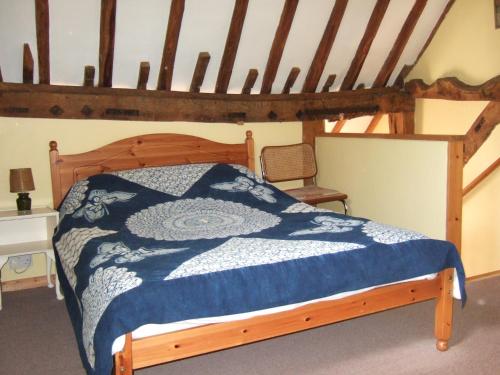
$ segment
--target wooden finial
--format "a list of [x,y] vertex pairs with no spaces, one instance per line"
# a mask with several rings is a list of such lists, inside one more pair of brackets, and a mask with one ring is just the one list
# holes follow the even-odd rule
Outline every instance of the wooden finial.
[[57,142],[55,141],[50,141],[49,143],[50,151],[57,151]]
[[251,130],[247,130],[246,133],[246,138],[248,139],[252,139],[252,132]]

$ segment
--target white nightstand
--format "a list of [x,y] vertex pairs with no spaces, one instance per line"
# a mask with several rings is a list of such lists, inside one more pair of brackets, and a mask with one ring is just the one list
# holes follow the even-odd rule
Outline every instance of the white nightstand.
[[[58,212],[49,208],[35,208],[26,213],[21,213],[17,210],[5,211],[0,211],[0,272],[10,256],[14,256],[41,253],[45,253],[46,257],[46,271],[49,288],[53,287],[50,276],[51,272],[51,260],[55,260],[52,242],[52,236],[57,225],[58,221]],[[57,299],[63,299],[59,285],[59,281],[56,272],[56,293]],[[2,309],[1,286],[0,282],[0,310]]]

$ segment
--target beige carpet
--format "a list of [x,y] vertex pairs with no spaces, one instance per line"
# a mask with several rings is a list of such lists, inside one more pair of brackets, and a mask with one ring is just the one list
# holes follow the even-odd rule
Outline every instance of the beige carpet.
[[[450,349],[443,354],[435,350],[433,332],[433,303],[422,303],[275,339],[137,371],[136,375],[197,375],[326,374],[438,374],[442,375],[451,374],[500,374],[500,277],[473,282],[468,285],[469,301],[464,310],[456,303],[453,336]],[[3,294],[3,309],[0,313],[0,375],[84,374],[70,322],[63,302],[56,300],[53,290],[40,288],[31,290]]]

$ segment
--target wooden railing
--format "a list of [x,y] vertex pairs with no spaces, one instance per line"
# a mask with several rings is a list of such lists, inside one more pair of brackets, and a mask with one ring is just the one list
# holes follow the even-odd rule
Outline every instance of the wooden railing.
[[467,194],[472,190],[482,181],[492,173],[500,164],[500,157],[494,162],[479,175],[470,183],[463,189],[463,197]]

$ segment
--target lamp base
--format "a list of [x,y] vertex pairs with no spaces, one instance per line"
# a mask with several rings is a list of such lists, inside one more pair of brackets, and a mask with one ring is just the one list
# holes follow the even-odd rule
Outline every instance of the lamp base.
[[29,197],[29,193],[25,192],[21,192],[23,193],[18,193],[18,198],[16,199],[17,207],[18,211],[30,211],[31,209],[31,198]]

